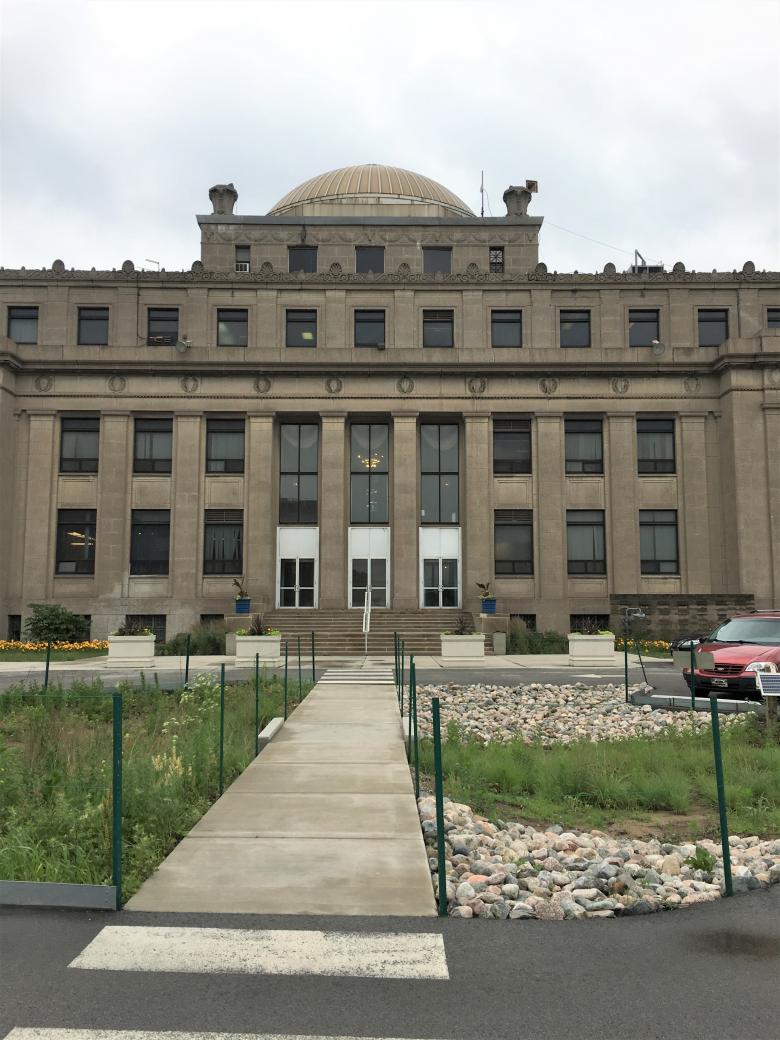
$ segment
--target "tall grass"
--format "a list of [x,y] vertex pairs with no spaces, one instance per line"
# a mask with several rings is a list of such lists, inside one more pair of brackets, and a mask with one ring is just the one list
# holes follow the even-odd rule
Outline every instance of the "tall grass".
[[[111,775],[112,747],[111,698],[98,682],[65,689],[51,686],[47,695],[37,686],[13,688],[0,696],[0,879],[107,884],[111,878]],[[129,897],[219,796],[219,686],[212,676],[196,677],[186,689],[167,693],[156,687],[124,688],[123,769],[124,896]],[[226,689],[224,765],[226,787],[254,757],[254,682],[228,684]],[[261,691],[261,727],[282,712],[283,688],[278,678],[264,678]]]
[[[717,834],[718,819],[711,732],[684,734],[670,733],[661,737],[594,743],[586,742],[546,749],[517,742],[485,745],[460,737],[452,725],[443,744],[444,793],[455,800],[465,802],[487,816],[547,821],[575,827],[604,827],[658,813],[670,814],[665,823],[670,836]],[[780,834],[780,748],[776,736],[767,735],[757,720],[722,732],[722,740],[730,829],[735,833],[768,835]],[[421,745],[421,765],[429,775],[433,768],[432,745],[428,740]]]

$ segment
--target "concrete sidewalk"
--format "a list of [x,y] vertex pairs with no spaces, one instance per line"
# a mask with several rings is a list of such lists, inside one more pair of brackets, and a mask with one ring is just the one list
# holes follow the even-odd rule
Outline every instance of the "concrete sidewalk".
[[271,743],[218,800],[128,903],[127,910],[148,911],[424,916],[435,916],[432,882],[404,748],[394,685],[317,684]]

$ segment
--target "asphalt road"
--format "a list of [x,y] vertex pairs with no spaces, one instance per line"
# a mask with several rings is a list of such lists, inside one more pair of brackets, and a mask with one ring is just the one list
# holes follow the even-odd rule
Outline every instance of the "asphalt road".
[[[432,919],[257,917],[214,915],[111,914],[21,910],[0,912],[0,1037],[13,1026],[298,1035],[473,1040],[751,1040],[778,1036],[780,1016],[780,887],[695,908],[635,918],[575,922],[442,920]],[[437,932],[443,936],[449,979],[405,980],[303,975],[192,974],[68,969],[67,965],[106,924],[162,925],[370,932]]]

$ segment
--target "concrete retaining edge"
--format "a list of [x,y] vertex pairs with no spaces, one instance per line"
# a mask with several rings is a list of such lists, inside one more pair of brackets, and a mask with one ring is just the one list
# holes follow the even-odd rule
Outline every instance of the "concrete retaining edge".
[[116,888],[112,886],[81,884],[0,880],[0,905],[13,906],[116,910]]

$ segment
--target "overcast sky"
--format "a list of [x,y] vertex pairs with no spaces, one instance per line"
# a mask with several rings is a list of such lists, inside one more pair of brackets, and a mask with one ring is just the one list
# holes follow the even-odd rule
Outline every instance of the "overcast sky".
[[636,246],[648,260],[683,261],[688,268],[730,270],[751,258],[759,268],[780,269],[780,4],[774,0],[682,0],[639,5],[608,2],[454,2],[450,0],[233,2],[174,0],[2,0],[0,264],[41,268],[59,257],[70,267],[118,268],[126,258],[149,268],[148,257],[168,269],[187,268],[200,255],[195,213],[211,212],[207,189],[216,182],[234,181],[239,193],[237,213],[266,213],[287,190],[319,172],[354,163],[375,162],[405,167],[443,182],[478,212],[481,168],[493,216],[504,215],[504,187],[532,177],[540,182],[530,212],[545,215],[540,254],[552,270],[597,270],[610,260],[622,270]]

